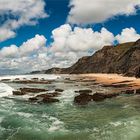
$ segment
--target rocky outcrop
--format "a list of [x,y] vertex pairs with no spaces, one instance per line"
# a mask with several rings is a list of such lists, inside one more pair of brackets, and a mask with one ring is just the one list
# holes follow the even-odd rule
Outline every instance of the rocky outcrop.
[[95,93],[96,94],[91,95],[87,93],[81,93],[83,94],[77,95],[74,99],[74,103],[80,105],[85,105],[92,101],[99,102],[109,98],[117,97],[119,94],[115,93],[111,94]]
[[136,71],[136,78],[140,78],[140,67],[138,67]]
[[20,88],[20,91],[23,92],[38,93],[48,91],[47,89],[34,88]]
[[34,97],[29,98],[30,103],[31,102],[40,103],[52,103],[59,102],[59,100],[53,97],[56,97],[60,95],[60,93],[56,92],[52,92],[54,93],[41,94]]
[[92,95],[86,94],[81,94],[79,95],[74,98],[74,103],[80,105],[85,105],[88,104],[91,100],[92,102]]
[[124,94],[129,94],[127,95],[132,94],[140,94],[140,89],[131,89],[127,90],[121,92]]
[[21,88],[16,91],[13,91],[13,95],[25,95],[29,93],[38,93],[48,91],[47,89],[31,88]]
[[129,76],[133,76],[140,77],[140,40],[133,42],[120,44],[115,46],[106,46],[104,47],[100,50],[96,52],[91,56],[87,56],[82,58],[78,60],[75,64],[68,68],[53,68],[45,71],[46,74],[53,74],[51,73],[58,74],[65,74],[63,73],[72,74],[93,73],[114,73],[123,74]]
[[83,93],[87,94],[92,93],[92,90],[84,89],[86,90],[79,90],[74,92],[76,93],[85,94]]

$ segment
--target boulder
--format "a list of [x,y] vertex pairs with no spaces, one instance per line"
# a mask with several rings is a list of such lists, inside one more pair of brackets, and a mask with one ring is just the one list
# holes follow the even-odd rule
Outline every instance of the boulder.
[[120,94],[114,93],[110,94],[96,93],[92,95],[88,94],[83,94],[83,93],[79,95],[74,98],[74,103],[78,104],[79,105],[85,105],[92,101],[99,102],[104,100],[108,98],[111,98],[116,97]]
[[23,95],[28,94],[26,92],[22,91],[13,91],[13,95]]
[[96,93],[92,95],[92,97],[93,101],[99,102],[97,101],[102,101],[106,98],[104,94],[100,93]]
[[55,97],[61,94],[56,92],[55,92],[53,93],[41,94],[31,98],[29,98],[29,101],[33,102],[46,103],[50,103],[59,102],[59,100],[54,98]]
[[81,94],[79,95],[74,98],[74,103],[80,105],[85,105],[88,104],[91,100],[92,102],[92,95],[86,94]]

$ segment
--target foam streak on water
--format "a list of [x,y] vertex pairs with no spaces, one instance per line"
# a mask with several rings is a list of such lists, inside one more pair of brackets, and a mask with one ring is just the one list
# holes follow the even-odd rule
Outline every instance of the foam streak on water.
[[12,95],[12,91],[15,90],[13,88],[4,83],[0,83],[0,97],[5,97],[11,95]]

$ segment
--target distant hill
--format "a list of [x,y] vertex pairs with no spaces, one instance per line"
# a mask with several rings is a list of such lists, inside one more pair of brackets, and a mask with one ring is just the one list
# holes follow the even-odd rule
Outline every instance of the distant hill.
[[114,73],[123,74],[129,76],[133,76],[140,77],[140,38],[138,41],[134,42],[125,43],[114,46],[105,46],[100,50],[95,53],[91,56],[88,56],[80,58],[75,64],[70,67],[66,68],[53,68],[43,71],[42,71],[38,73],[53,74],[74,74],[93,73]]

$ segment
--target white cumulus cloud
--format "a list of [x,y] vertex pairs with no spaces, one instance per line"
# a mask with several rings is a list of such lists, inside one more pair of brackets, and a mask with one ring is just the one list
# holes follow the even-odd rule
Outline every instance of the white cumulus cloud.
[[4,41],[10,38],[14,38],[16,35],[17,34],[13,31],[5,28],[0,27],[0,42]]
[[136,6],[140,6],[140,0],[71,0],[70,2],[70,6],[71,8],[68,17],[68,22],[75,24],[85,24],[98,23],[103,22],[112,17],[118,15],[127,15],[125,16],[131,15],[136,13]]
[[96,32],[91,28],[85,28],[75,27],[73,30],[69,24],[66,24],[61,26],[60,27],[55,29],[52,33],[53,33],[52,37],[54,40],[54,42],[52,44],[52,49],[55,51],[74,51],[90,51],[88,50],[93,49],[94,51],[99,49],[104,45],[111,45],[113,43],[114,39],[114,35],[105,28],[102,28],[100,32]]
[[40,49],[41,47],[45,47],[46,45],[46,43],[47,39],[42,35],[36,35],[34,38],[30,39],[25,42],[19,47],[19,51],[21,55],[27,55],[29,53],[34,53],[34,51],[36,51]]
[[140,34],[137,33],[135,29],[131,27],[132,28],[126,28],[122,30],[121,34],[120,34],[116,36],[116,40],[120,43],[131,42],[133,42],[139,39],[140,39]]
[[2,24],[0,28],[0,41],[4,41],[15,36],[15,30],[24,25],[33,25],[37,24],[38,20],[39,19],[43,18],[48,17],[47,13],[45,13],[45,4],[44,0],[0,0],[0,16],[1,20],[3,20]]
[[18,47],[15,45],[10,45],[12,46],[2,48],[0,51],[0,56],[3,57],[15,57],[15,55],[18,55]]

